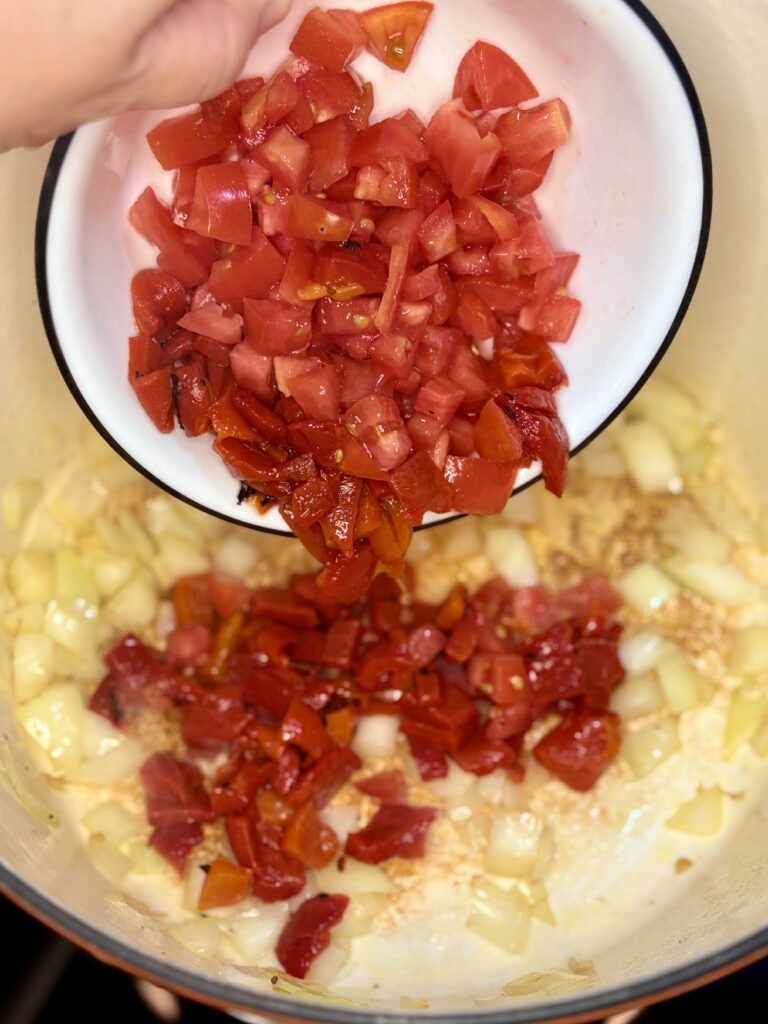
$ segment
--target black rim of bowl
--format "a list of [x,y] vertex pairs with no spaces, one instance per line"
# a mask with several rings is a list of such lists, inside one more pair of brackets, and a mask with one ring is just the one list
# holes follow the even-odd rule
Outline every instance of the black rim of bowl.
[[[494,1024],[518,1024],[600,1013],[604,1008],[650,1000],[668,990],[686,986],[753,955],[768,946],[768,927],[717,952],[671,971],[594,993],[549,1003],[516,1008],[510,1006],[497,1010],[413,1014],[375,1009],[360,1011],[336,1005],[278,998],[194,973],[146,954],[93,927],[48,898],[0,864],[0,883],[26,903],[32,910],[89,947],[101,948],[109,957],[137,971],[220,1004],[320,1021],[370,1024],[371,1019],[402,1024],[428,1019],[439,1024],[455,1024],[455,1020],[480,1020]],[[681,57],[665,30],[640,0],[623,0],[653,35],[675,71],[686,94],[699,138],[703,178],[703,204],[699,242],[690,278],[677,313],[653,360],[624,401],[571,455],[580,452],[621,413],[650,378],[678,332],[692,300],[703,267],[711,223],[713,192],[712,161],[707,127],[695,86]],[[119,455],[157,486],[189,504],[236,525],[284,536],[283,532],[211,511],[171,488],[130,457],[98,421],[82,395],[64,357],[55,328],[47,282],[47,233],[57,183],[73,134],[56,141],[44,178],[37,215],[35,242],[35,266],[39,304],[48,339],[60,371],[78,405],[94,427]]]

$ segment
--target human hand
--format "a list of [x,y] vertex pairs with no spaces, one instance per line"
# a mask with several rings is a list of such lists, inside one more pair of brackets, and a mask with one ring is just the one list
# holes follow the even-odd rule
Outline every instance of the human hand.
[[224,90],[236,79],[256,38],[284,16],[292,0],[30,0],[22,4],[9,4],[3,12],[3,30],[0,37],[0,152],[16,146],[40,145],[80,124],[131,109],[160,109],[208,99]]

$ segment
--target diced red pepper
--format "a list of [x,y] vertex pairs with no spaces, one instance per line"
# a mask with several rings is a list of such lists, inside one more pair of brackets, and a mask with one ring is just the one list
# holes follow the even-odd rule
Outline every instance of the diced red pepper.
[[276,949],[278,959],[287,972],[300,979],[305,977],[313,961],[329,946],[331,930],[341,921],[349,903],[348,896],[321,894],[304,902],[292,916],[279,937]]
[[351,856],[366,863],[378,864],[395,856],[411,859],[419,859],[425,855],[428,829],[437,816],[437,810],[427,807],[412,807],[395,804],[388,804],[381,807],[364,829],[349,836],[344,851]]

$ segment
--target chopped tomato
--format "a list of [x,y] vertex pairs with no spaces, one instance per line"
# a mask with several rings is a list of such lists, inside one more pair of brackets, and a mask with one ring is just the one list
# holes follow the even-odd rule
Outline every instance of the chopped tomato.
[[304,196],[292,195],[287,201],[286,226],[289,233],[297,238],[321,242],[345,242],[353,231],[354,223],[351,219],[337,213],[321,201]]
[[173,430],[174,420],[174,405],[173,386],[170,367],[165,367],[132,379],[131,384],[143,408],[159,431],[167,434]]
[[198,902],[198,909],[202,913],[215,908],[233,906],[247,898],[251,891],[252,879],[250,870],[225,860],[218,858],[208,868]]
[[236,245],[249,246],[251,239],[253,224],[251,205],[245,176],[240,163],[226,163],[202,166],[197,171],[195,189],[191,207],[186,224],[187,228],[200,234]]
[[133,314],[137,329],[140,333],[153,337],[165,329],[172,327],[186,312],[187,305],[185,287],[173,276],[160,270],[152,269],[145,269],[134,275],[131,284],[131,293]]
[[460,63],[456,77],[453,94],[455,98],[460,98],[468,109],[489,111],[499,108],[515,107],[538,96],[538,92],[520,66],[506,53],[492,44],[480,41],[469,50]]
[[342,919],[349,903],[348,896],[321,894],[304,902],[291,917],[278,939],[276,950],[279,961],[290,974],[301,979],[305,977],[312,963],[330,944],[330,932]]
[[302,22],[290,45],[291,52],[309,61],[313,64],[335,71],[342,71],[359,54],[363,44],[360,37],[360,29],[350,21],[316,7],[309,11]]
[[197,162],[220,153],[235,136],[230,126],[223,123],[213,124],[202,108],[187,114],[160,122],[147,134],[147,140],[157,160],[166,171]]
[[394,3],[373,8],[363,12],[359,16],[362,27],[368,39],[368,48],[376,57],[393,70],[405,72],[411,63],[416,48],[425,30],[433,9],[432,2],[409,2]]
[[355,129],[350,117],[341,116],[321,123],[304,132],[303,140],[309,145],[311,157],[311,169],[309,175],[309,189],[314,192],[323,192],[331,186],[345,178],[350,169],[349,154],[355,135]]
[[440,107],[431,120],[426,132],[425,140],[431,153],[439,162],[455,194],[460,197],[481,192],[502,151],[501,143],[493,131],[481,136],[477,121],[460,100],[454,100]]
[[517,474],[517,465],[494,461],[484,458],[462,458],[449,455],[446,465],[446,478],[454,489],[454,508],[458,511],[472,514],[489,515],[499,514],[503,509],[511,494]]
[[479,455],[494,461],[507,462],[514,462],[520,459],[523,453],[523,440],[519,428],[513,419],[505,413],[496,401],[490,399],[483,408],[475,426],[475,443]]
[[307,188],[311,164],[311,152],[309,144],[304,140],[298,137],[286,125],[280,125],[271,132],[255,153],[255,158],[272,172],[275,188],[285,187],[300,194]]
[[244,298],[256,299],[265,297],[271,288],[280,282],[285,268],[285,260],[258,228],[254,228],[250,248],[239,249],[213,264],[209,284],[212,293],[217,300],[241,312]]
[[497,121],[496,131],[506,155],[516,167],[531,167],[568,141],[571,127],[570,113],[562,100],[556,99],[533,108],[511,110]]

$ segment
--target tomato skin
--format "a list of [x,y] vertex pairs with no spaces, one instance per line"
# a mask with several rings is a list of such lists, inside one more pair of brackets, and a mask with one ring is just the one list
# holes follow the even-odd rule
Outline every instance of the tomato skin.
[[351,61],[357,57],[363,44],[360,38],[360,31],[347,21],[316,7],[308,12],[298,29],[290,45],[291,52],[317,65],[333,71],[343,71]]
[[341,921],[349,903],[349,898],[341,895],[320,894],[306,901],[292,916],[278,939],[276,950],[278,959],[285,970],[295,977],[303,979],[317,956],[330,945],[330,935],[332,928]]
[[[566,431],[558,417],[531,407],[527,399],[521,398],[513,399],[514,414],[525,443],[526,449],[542,462],[542,471],[547,489],[558,496],[562,495],[565,485],[569,452],[569,443]],[[529,389],[534,392],[539,389]]]
[[414,53],[433,10],[433,4],[425,2],[400,2],[381,6],[369,9],[359,14],[360,22],[368,40],[368,49],[389,68],[401,72],[406,72],[413,58]]
[[197,110],[190,113],[162,121],[148,132],[147,139],[154,155],[164,170],[172,170],[216,155],[221,152],[234,137],[234,133],[223,124],[213,127],[206,119],[202,110]]
[[163,367],[131,380],[131,384],[143,408],[154,424],[161,433],[170,433],[174,427],[174,398],[170,367]]
[[549,771],[571,788],[584,793],[593,787],[601,775],[617,756],[621,740],[619,719],[615,714],[583,711],[569,714],[535,746],[533,755]]
[[497,462],[482,458],[472,459],[449,456],[446,465],[445,476],[454,489],[455,510],[469,514],[491,515],[500,514],[511,495],[517,474],[517,465]]
[[432,118],[426,131],[425,140],[430,152],[439,162],[454,193],[460,197],[469,196],[482,190],[502,151],[502,146],[497,136],[492,131],[481,137],[476,120],[460,100],[453,100],[440,107]]
[[160,270],[146,269],[135,273],[131,283],[131,294],[134,319],[139,333],[154,336],[163,329],[175,324],[186,312],[186,293],[183,285],[173,276]]
[[467,53],[462,60],[457,71],[453,94],[454,98],[461,98],[468,109],[489,111],[499,108],[517,107],[521,103],[536,98],[538,93],[535,87],[522,69],[508,54],[491,44],[479,40]]
[[523,439],[518,427],[512,418],[505,413],[496,401],[490,399],[483,408],[475,426],[474,435],[476,448],[481,457],[502,462],[514,462],[520,459],[523,453]]
[[317,255],[314,272],[316,281],[327,286],[330,298],[342,300],[342,294],[350,289],[359,287],[361,295],[383,294],[387,281],[386,269],[374,258],[355,251],[348,251],[340,247],[326,247]]
[[250,871],[240,866],[219,858],[213,861],[206,875],[198,903],[198,909],[202,914],[206,911],[220,907],[233,906],[243,901],[250,894],[252,883],[252,877]]
[[246,246],[250,245],[253,225],[252,210],[245,177],[240,163],[227,163],[202,166],[197,171],[195,189],[191,207],[186,224],[187,228],[202,235],[233,244]]

